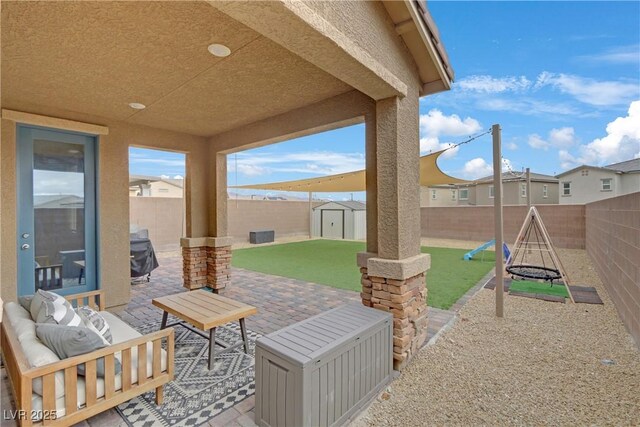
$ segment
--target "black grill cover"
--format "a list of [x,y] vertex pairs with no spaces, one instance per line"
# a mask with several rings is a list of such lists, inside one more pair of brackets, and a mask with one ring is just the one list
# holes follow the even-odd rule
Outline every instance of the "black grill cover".
[[131,278],[140,277],[150,273],[159,266],[151,241],[147,238],[140,238],[138,239],[130,239],[131,269]]

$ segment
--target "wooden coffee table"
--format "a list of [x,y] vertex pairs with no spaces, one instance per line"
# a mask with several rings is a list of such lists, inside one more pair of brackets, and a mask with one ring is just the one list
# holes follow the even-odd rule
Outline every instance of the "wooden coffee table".
[[[245,353],[249,351],[248,341],[245,323],[245,318],[256,313],[257,308],[204,290],[195,290],[153,299],[151,304],[163,310],[161,329],[171,326],[180,325],[209,340],[208,368],[212,369],[215,356],[232,350],[243,344]],[[236,320],[240,323],[242,339],[233,345],[216,339],[215,332],[217,327]],[[169,313],[182,320],[175,323],[167,324],[167,319]],[[217,343],[225,349],[215,353],[215,343]]]

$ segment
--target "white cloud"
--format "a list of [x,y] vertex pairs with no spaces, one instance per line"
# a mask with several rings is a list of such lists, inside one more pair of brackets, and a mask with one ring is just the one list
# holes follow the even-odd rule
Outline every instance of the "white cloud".
[[[469,136],[480,131],[482,128],[481,124],[475,119],[468,117],[461,119],[457,114],[445,115],[439,110],[433,109],[426,114],[421,115],[419,120],[421,136],[420,143],[420,152],[424,154],[429,152],[442,150],[455,145],[452,143],[439,141],[442,136],[454,137]],[[443,154],[443,158],[449,158],[455,156],[458,151],[458,147],[454,147]]]
[[181,175],[176,175],[172,177],[174,178],[172,179],[180,179],[178,180],[183,179],[185,178]]
[[538,149],[542,149],[547,150],[550,146],[549,142],[545,141],[540,135],[536,134],[531,134],[528,138],[528,144],[533,148]]
[[420,129],[423,135],[428,137],[451,136],[468,136],[481,130],[482,128],[479,122],[475,119],[468,117],[461,119],[458,115],[454,114],[448,116],[443,114],[440,110],[432,109],[425,115],[420,115]]
[[506,144],[506,148],[512,151],[514,151],[518,149],[518,145],[514,142],[510,142]]
[[477,179],[491,174],[493,170],[492,166],[486,162],[483,158],[478,158],[473,159],[466,162],[463,169],[463,175],[470,179]]
[[486,93],[517,92],[523,91],[527,89],[531,86],[532,82],[524,76],[493,77],[488,75],[474,75],[461,79],[457,84],[462,90]]
[[237,163],[237,172],[246,176],[255,176],[266,175],[277,172],[300,173],[319,175],[327,175],[348,172],[364,168],[364,155],[360,153],[341,153],[326,151],[312,151],[286,154],[276,153],[239,153],[235,156],[228,156],[228,170],[232,173],[236,171]]
[[546,86],[551,86],[560,90],[560,92],[571,95],[581,102],[596,106],[609,106],[623,104],[628,102],[638,96],[639,90],[638,83],[628,83],[616,81],[596,81],[596,80],[568,74],[557,74],[544,71],[538,77],[534,88],[540,88]]
[[147,157],[142,157],[130,155],[130,164],[152,164],[164,166],[178,166],[185,167],[185,159],[166,159]]
[[[463,176],[468,179],[476,179],[484,177],[493,174],[493,165],[487,162],[485,159],[479,157],[473,159],[466,162],[463,168],[462,173]],[[513,165],[511,161],[507,158],[503,158],[501,168],[503,173],[504,172],[513,170]]]
[[543,139],[539,134],[532,134],[528,136],[528,144],[533,148],[546,150],[552,147],[563,149],[569,148],[576,143],[574,128],[570,127],[565,127],[561,128],[555,128],[550,131],[547,140]]
[[510,171],[514,171],[513,167],[513,163],[508,159],[507,158],[503,158],[502,160],[502,164],[501,166],[502,172]]
[[459,150],[459,146],[455,146],[451,143],[443,143],[439,141],[439,138],[435,137],[425,137],[420,139],[420,150],[421,154],[429,153],[446,149],[446,148],[453,147],[443,153],[440,157],[443,158],[453,158],[457,154]]
[[573,127],[565,127],[558,129],[552,129],[549,134],[549,139],[552,145],[564,148],[572,146],[575,142],[575,133]]
[[618,64],[638,64],[640,61],[640,45],[635,45],[623,46],[609,49],[601,53],[589,55],[578,56],[576,59],[593,63]]
[[604,165],[618,162],[640,157],[640,100],[631,103],[626,117],[618,117],[607,125],[606,130],[607,135],[601,138],[598,138],[587,144],[579,147],[579,154],[575,156],[564,150],[559,153],[562,168],[567,169],[581,164],[600,165]]
[[573,107],[562,103],[554,102],[546,102],[528,98],[513,99],[497,98],[483,98],[477,101],[477,107],[487,110],[494,111],[504,111],[528,115],[552,114],[553,115],[576,115],[580,113]]
[[167,179],[171,177],[168,175],[163,174],[161,175],[160,176],[161,179]]

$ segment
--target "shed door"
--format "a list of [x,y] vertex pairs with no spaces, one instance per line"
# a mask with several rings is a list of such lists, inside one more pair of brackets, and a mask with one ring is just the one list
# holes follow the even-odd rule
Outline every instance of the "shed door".
[[337,239],[344,239],[344,210],[321,210],[321,236],[326,238]]

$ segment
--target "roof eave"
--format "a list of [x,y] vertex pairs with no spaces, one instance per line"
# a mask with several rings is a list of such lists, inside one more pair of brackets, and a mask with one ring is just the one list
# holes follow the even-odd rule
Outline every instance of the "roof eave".
[[[435,47],[434,40],[437,33],[437,29],[427,9],[420,10],[418,2],[414,0],[405,0],[404,2],[410,15],[411,19],[417,30],[429,56],[436,68],[440,79],[429,82],[424,82],[420,92],[421,96],[433,94],[451,89],[451,87],[454,77],[453,69],[445,65],[446,52],[442,45],[442,53]],[[447,73],[448,68],[451,74]]]

